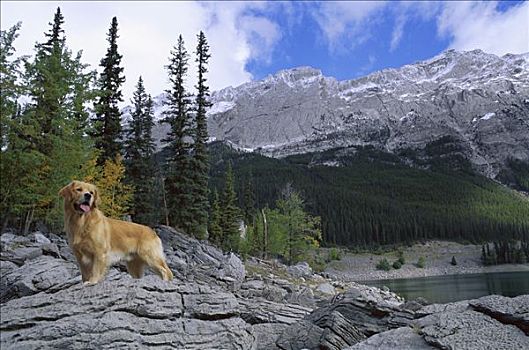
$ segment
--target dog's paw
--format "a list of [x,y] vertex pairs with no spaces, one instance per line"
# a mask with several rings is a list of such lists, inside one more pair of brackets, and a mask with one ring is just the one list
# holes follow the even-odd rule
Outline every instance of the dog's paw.
[[84,281],[83,284],[84,286],[88,286],[97,284],[97,281]]

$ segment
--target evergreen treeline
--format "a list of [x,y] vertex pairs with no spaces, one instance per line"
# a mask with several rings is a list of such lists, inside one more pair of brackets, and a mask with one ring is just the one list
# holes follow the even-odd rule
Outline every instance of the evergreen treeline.
[[[254,154],[240,153],[221,143],[213,143],[209,149],[212,158],[211,183],[213,187],[219,188],[226,162],[231,162],[239,179],[250,179],[255,192],[256,208],[277,207],[275,202],[280,196],[281,189],[286,183],[290,183],[305,196],[307,211],[322,218],[323,241],[327,244],[360,247],[403,243],[431,239],[447,239],[477,242],[497,239],[501,237],[521,239],[529,235],[529,201],[521,195],[481,176],[465,172],[434,171],[411,168],[401,163],[397,157],[370,149],[357,149],[355,154],[340,157],[341,167],[319,166],[328,159],[334,159],[347,150],[340,150],[275,159]],[[242,180],[236,184],[240,207],[244,207],[242,192],[248,180]]]
[[[196,60],[198,69],[195,101],[185,89],[188,55],[181,35],[172,53],[167,67],[170,83],[169,96],[165,121],[171,125],[171,131],[166,140],[167,161],[161,165],[156,162],[153,136],[153,101],[145,89],[143,79],[139,77],[132,101],[134,107],[130,121],[123,131],[119,103],[123,101],[121,88],[125,80],[118,44],[119,32],[117,17],[112,18],[107,39],[109,48],[100,63],[101,73],[90,71],[81,59],[81,52],[75,55],[67,48],[64,30],[64,18],[59,7],[42,42],[36,44],[34,57],[15,58],[14,44],[21,24],[1,33],[0,71],[1,75],[1,162],[2,184],[0,192],[0,215],[3,231],[7,226],[18,227],[27,232],[39,222],[57,230],[62,224],[62,202],[57,194],[60,188],[73,179],[95,183],[100,188],[102,195],[100,207],[107,216],[118,218],[130,215],[134,221],[151,225],[163,222],[180,228],[200,238],[207,237],[208,213],[208,164],[206,115],[209,93],[206,76],[210,56],[208,43],[203,32],[197,34]],[[21,97],[30,102],[20,105]]]
[[525,240],[520,241],[510,240],[500,240],[490,243],[482,244],[482,262],[486,265],[509,264],[515,263],[522,264],[529,262],[529,243]]

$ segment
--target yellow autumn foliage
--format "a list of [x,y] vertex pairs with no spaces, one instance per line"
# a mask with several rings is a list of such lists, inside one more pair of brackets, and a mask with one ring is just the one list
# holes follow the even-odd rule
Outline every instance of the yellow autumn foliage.
[[96,165],[96,158],[91,159],[85,170],[85,176],[83,180],[87,182],[94,183],[98,188],[100,195],[100,203],[99,208],[106,216],[118,219],[122,219],[128,212],[134,193],[133,187],[124,183],[125,169],[122,156],[118,155],[114,160],[106,160],[102,169]]

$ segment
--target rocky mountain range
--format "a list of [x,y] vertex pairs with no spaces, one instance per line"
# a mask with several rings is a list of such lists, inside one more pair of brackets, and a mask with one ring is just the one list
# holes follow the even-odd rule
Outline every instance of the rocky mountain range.
[[[517,55],[509,54],[500,57],[477,50],[466,52],[449,50],[433,58],[398,68],[385,69],[357,79],[341,81],[323,75],[318,69],[301,67],[281,71],[264,79],[213,92],[211,98],[212,106],[208,113],[208,126],[211,140],[224,140],[239,149],[256,152],[275,157],[346,147],[370,146],[392,153],[420,152],[431,143],[441,139],[450,141],[452,150],[470,161],[476,171],[491,178],[496,177],[509,158],[525,161],[529,161],[529,53]],[[157,120],[162,115],[164,94],[155,99]],[[155,132],[158,142],[167,132],[167,125],[156,126]],[[125,107],[124,113],[127,118],[131,107]]]

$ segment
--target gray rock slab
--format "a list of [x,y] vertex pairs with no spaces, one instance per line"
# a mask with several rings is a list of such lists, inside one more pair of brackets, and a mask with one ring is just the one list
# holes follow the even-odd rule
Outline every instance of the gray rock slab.
[[402,327],[374,335],[369,338],[350,347],[344,348],[344,350],[396,350],[400,349],[413,350],[432,350],[436,348],[426,343],[422,336],[418,334],[418,330],[408,327]]
[[463,312],[449,311],[434,314],[425,317],[417,321],[417,324],[420,328],[420,333],[428,343],[438,348],[445,349],[466,349],[470,350],[487,349],[503,350],[522,349],[529,349],[529,338],[519,329],[512,325],[505,325],[494,319],[479,312],[467,310]]

